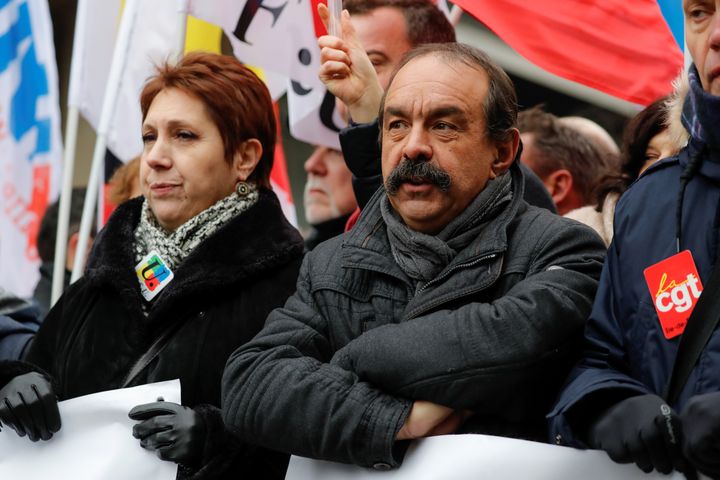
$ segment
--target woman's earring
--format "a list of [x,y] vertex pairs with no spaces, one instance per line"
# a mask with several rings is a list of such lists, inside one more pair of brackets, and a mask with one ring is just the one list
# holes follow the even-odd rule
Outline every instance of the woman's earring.
[[243,197],[247,196],[250,192],[250,187],[248,183],[243,181],[239,181],[236,185],[235,189],[238,196]]

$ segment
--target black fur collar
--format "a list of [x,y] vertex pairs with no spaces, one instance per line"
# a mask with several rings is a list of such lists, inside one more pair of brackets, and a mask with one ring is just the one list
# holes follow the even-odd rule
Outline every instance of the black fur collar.
[[[303,240],[298,231],[287,222],[281,210],[277,197],[269,190],[261,189],[257,204],[230,221],[197,247],[174,272],[175,276],[172,282],[154,301],[149,317],[158,317],[171,305],[175,305],[179,299],[187,302],[192,298],[249,281],[255,277],[268,274],[291,261],[301,258],[303,253]],[[133,251],[134,231],[139,221],[143,197],[138,197],[118,207],[96,239],[85,275],[86,282],[92,286],[109,286],[117,290],[118,294],[139,310],[142,300],[134,268],[136,264]]]

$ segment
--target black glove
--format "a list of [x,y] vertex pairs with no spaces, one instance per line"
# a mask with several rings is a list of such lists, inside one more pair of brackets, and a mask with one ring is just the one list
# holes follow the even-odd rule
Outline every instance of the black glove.
[[618,463],[634,463],[647,474],[654,469],[666,475],[674,469],[683,472],[688,471],[687,462],[681,453],[681,423],[678,417],[661,397],[651,394],[626,398],[606,410],[591,426],[588,433],[588,442],[591,447],[601,449],[607,452],[611,459]]
[[697,395],[691,398],[686,405],[680,417],[682,422],[684,434],[683,451],[689,462],[701,472],[713,478],[720,478],[720,392]]
[[0,390],[0,421],[15,430],[20,437],[27,435],[31,441],[48,440],[61,428],[61,422],[57,399],[53,391],[51,383],[42,375],[36,372],[30,372],[15,377]]
[[206,428],[204,421],[193,409],[172,402],[157,402],[135,406],[128,414],[131,419],[141,421],[133,427],[133,436],[141,440],[141,446],[150,450],[154,450],[161,459],[191,466],[201,458],[205,442]]

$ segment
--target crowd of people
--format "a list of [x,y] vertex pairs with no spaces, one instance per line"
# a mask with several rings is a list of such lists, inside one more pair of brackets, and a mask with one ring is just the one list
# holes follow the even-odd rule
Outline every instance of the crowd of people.
[[[482,50],[456,42],[453,27],[431,0],[345,0],[339,36],[321,36],[321,80],[335,97],[348,126],[340,134],[341,152],[318,145],[306,163],[305,212],[313,229],[305,239],[286,221],[269,181],[277,132],[270,94],[258,77],[233,57],[198,52],[159,67],[141,93],[143,153],[113,178],[116,210],[95,237],[83,276],[50,309],[47,291],[53,256],[43,255],[45,275],[32,302],[0,290],[0,423],[32,441],[48,441],[63,426],[57,402],[91,393],[179,378],[182,384],[182,403],[161,401],[135,406],[129,413],[139,445],[179,465],[178,479],[284,478],[290,454],[386,470],[400,467],[411,440],[435,435],[481,433],[606,451],[612,460],[649,471],[720,478],[720,333],[716,333],[720,292],[720,187],[720,0],[683,0],[687,46],[693,62],[670,96],[658,99],[628,122],[620,149],[600,126],[586,119],[556,116],[537,106],[520,112],[512,80]],[[38,244],[50,253],[57,207],[49,210]],[[331,22],[327,7],[317,7],[322,21]],[[77,228],[71,227],[67,244],[71,250]]]

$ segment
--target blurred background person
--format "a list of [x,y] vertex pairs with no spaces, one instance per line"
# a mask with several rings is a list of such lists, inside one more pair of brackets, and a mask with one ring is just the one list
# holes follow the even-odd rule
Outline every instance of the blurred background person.
[[304,166],[307,176],[303,197],[306,220],[311,225],[311,230],[306,238],[305,244],[308,250],[312,250],[317,244],[343,233],[348,219],[357,206],[352,183],[352,175],[345,162],[342,152],[328,147],[316,146],[311,156],[305,161]]
[[594,190],[609,170],[608,160],[594,143],[577,130],[566,125],[556,116],[543,110],[539,107],[534,107],[521,112],[517,118],[523,144],[521,162],[527,166],[540,178],[550,195],[560,215],[564,215],[577,208],[594,204]]
[[[597,200],[595,206],[585,206],[570,212],[565,216],[575,219],[592,227],[598,232],[607,246],[613,239],[613,221],[616,203],[624,191],[651,165],[661,159],[675,155],[687,143],[687,132],[680,126],[685,135],[671,136],[668,124],[667,112],[669,97],[664,97],[655,101],[630,120],[624,132],[619,171],[604,178],[597,188]],[[679,124],[679,116],[675,121]]]
[[117,206],[126,201],[142,194],[140,187],[139,177],[140,157],[135,157],[127,163],[122,165],[115,170],[109,181],[108,200],[112,205]]
[[[39,269],[40,276],[33,293],[33,299],[40,312],[40,316],[44,318],[51,306],[51,297],[56,240],[58,226],[59,206],[60,201],[58,199],[45,210],[38,233],[37,244],[38,252],[41,262]],[[72,269],[77,252],[80,226],[86,192],[84,188],[75,188],[72,192],[67,238],[64,284],[64,290],[69,285]],[[92,226],[87,251],[91,248],[95,233],[95,225]]]
[[[186,55],[176,66],[164,65],[146,84],[141,95],[143,150],[140,167],[141,196],[119,205],[97,239],[85,275],[69,287],[43,323],[27,355],[27,363],[4,364],[0,370],[0,420],[31,440],[46,440],[61,427],[56,398],[67,399],[96,392],[179,378],[182,385],[182,405],[162,401],[134,407],[128,415],[139,422],[132,431],[142,447],[154,451],[161,459],[180,463],[178,478],[283,478],[288,456],[240,444],[225,427],[220,414],[220,378],[228,355],[259,332],[269,312],[294,292],[304,246],[299,233],[286,221],[269,181],[275,146],[276,128],[270,95],[262,81],[234,57],[200,53]],[[31,411],[43,411],[30,422],[19,423]]]
[[[392,73],[406,53],[413,48],[428,43],[447,43],[456,41],[455,30],[441,11],[429,0],[344,0],[343,7],[348,10],[353,31],[343,35],[344,56],[339,56],[334,44],[321,45],[327,47],[321,61],[330,62],[351,60],[353,81],[352,88],[341,90],[335,88],[331,78],[320,75],[328,90],[338,98],[338,106],[344,116],[354,122],[348,130],[354,130],[354,135],[362,131],[367,148],[344,150],[345,160],[353,175],[353,185],[357,201],[361,209],[382,184],[379,147],[376,142],[379,132],[376,122],[382,96]],[[538,178],[526,166],[521,165],[525,179],[524,199],[529,203],[555,212],[555,206]],[[360,214],[357,209],[348,222],[351,226]],[[341,132],[341,145],[344,136]]]

